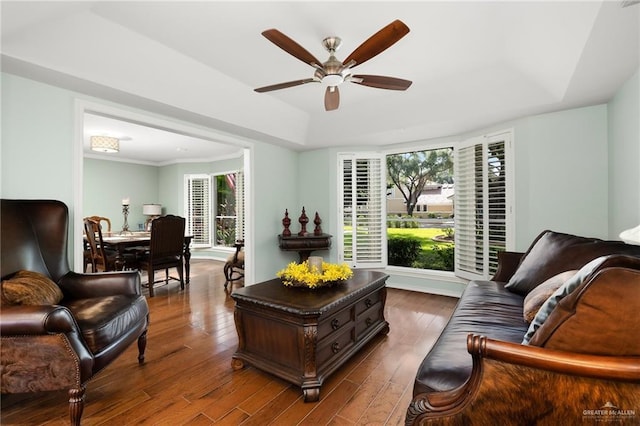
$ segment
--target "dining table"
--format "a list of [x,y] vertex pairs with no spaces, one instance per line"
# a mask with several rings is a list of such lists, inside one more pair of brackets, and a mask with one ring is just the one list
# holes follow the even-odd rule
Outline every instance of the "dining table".
[[[106,232],[102,234],[102,238],[104,247],[116,251],[116,269],[121,270],[126,266],[124,253],[127,248],[136,247],[150,247],[151,233],[142,231],[140,232],[128,232],[124,233],[116,232]],[[184,235],[184,257],[185,279],[187,284],[190,280],[190,261],[191,255],[190,246],[193,235]]]

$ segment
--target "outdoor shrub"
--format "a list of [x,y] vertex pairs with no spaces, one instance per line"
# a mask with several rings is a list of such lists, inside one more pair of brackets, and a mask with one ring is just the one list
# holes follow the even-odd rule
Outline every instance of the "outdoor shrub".
[[411,267],[414,262],[419,256],[421,249],[421,243],[419,238],[408,236],[395,236],[388,239],[388,265]]
[[436,256],[439,260],[443,270],[454,271],[454,245],[443,245],[441,246],[434,246],[432,251]]

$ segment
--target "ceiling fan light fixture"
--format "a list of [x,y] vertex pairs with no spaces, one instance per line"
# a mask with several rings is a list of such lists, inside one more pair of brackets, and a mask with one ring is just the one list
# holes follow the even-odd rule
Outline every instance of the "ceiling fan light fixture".
[[115,153],[119,152],[119,139],[114,137],[104,136],[90,136],[90,142],[91,150],[99,152],[108,153]]
[[382,89],[393,90],[405,90],[411,85],[411,81],[392,77],[373,75],[353,75],[351,69],[363,63],[379,54],[394,44],[411,31],[402,21],[397,19],[377,32],[362,43],[342,62],[335,57],[335,52],[340,48],[342,40],[338,37],[326,37],[323,41],[323,45],[329,53],[329,59],[322,63],[302,46],[276,29],[263,30],[262,35],[289,54],[315,69],[313,78],[291,81],[258,88],[253,90],[260,93],[278,90],[310,83],[321,83],[325,88],[325,111],[333,111],[339,107],[339,96],[338,86],[346,82]]
[[325,76],[324,76],[321,81],[324,86],[332,86],[330,87],[341,85],[344,81],[344,77],[340,74],[329,74]]

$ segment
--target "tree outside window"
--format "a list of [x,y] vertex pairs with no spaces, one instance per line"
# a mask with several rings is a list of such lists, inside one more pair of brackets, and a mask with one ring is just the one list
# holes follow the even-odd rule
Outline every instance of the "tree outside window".
[[236,207],[236,184],[237,178],[236,173],[229,173],[227,174],[214,176],[215,182],[215,210],[214,210],[216,230],[216,245],[227,246],[233,246],[236,240],[236,222],[237,218]]
[[388,264],[394,266],[454,271],[454,246],[453,197],[454,193],[453,148],[444,148],[387,155],[387,187],[394,190],[387,193],[387,220]]

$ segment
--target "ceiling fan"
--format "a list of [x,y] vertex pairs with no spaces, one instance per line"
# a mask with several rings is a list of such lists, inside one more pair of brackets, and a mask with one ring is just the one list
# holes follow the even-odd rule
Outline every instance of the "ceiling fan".
[[256,92],[262,93],[292,87],[309,83],[321,83],[326,86],[324,102],[326,111],[336,110],[339,106],[340,99],[338,86],[344,82],[349,82],[376,88],[394,90],[406,90],[412,83],[411,81],[387,76],[356,74],[352,74],[352,69],[379,54],[394,44],[407,34],[410,30],[401,20],[395,20],[370,37],[357,48],[342,62],[335,57],[335,53],[341,45],[341,39],[337,37],[328,37],[323,40],[323,45],[329,53],[328,61],[322,63],[310,53],[296,42],[276,29],[265,30],[262,35],[279,47],[291,55],[315,68],[314,77],[271,85],[255,89]]

